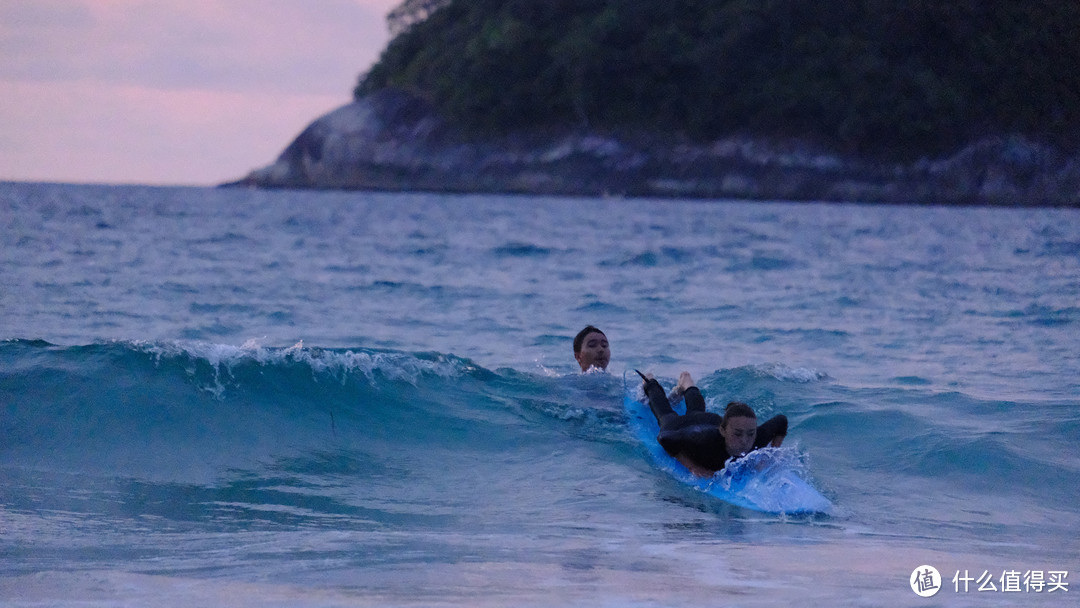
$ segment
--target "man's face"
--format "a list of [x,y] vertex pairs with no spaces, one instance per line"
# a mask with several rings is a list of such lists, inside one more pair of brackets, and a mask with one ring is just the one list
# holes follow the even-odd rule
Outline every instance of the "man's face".
[[582,371],[586,371],[594,366],[605,371],[610,359],[610,352],[608,340],[604,334],[597,332],[591,332],[584,337],[580,351],[575,353],[575,357],[579,364]]

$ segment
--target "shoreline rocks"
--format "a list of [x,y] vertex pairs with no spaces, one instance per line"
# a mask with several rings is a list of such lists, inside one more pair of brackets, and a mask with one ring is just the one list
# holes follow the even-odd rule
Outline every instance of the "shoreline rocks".
[[346,105],[313,121],[282,153],[275,162],[225,186],[556,195],[783,200],[911,204],[1031,206],[1080,206],[1080,154],[1068,155],[1052,147],[1017,136],[993,136],[975,142],[949,157],[906,163],[879,163],[822,152],[799,142],[769,142],[749,137],[732,137],[704,144],[674,140],[659,134],[612,135],[573,129],[509,133],[482,139],[464,136],[440,120],[425,102],[400,91],[385,90]]

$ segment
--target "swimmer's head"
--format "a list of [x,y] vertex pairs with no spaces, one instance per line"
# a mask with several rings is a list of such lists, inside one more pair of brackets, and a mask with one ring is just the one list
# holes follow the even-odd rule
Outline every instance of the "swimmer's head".
[[753,450],[757,429],[757,421],[755,411],[748,405],[741,402],[730,402],[726,407],[720,429],[730,456],[735,458]]
[[582,371],[586,371],[594,367],[605,370],[610,360],[610,348],[605,333],[590,324],[580,331],[575,338],[573,343],[574,355]]

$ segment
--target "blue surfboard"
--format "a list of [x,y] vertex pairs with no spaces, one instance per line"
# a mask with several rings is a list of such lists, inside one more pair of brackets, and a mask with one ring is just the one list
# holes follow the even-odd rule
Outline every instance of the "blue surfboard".
[[780,448],[765,448],[753,451],[708,479],[696,476],[663,449],[656,440],[660,428],[647,403],[628,388],[624,393],[624,404],[632,434],[643,444],[655,464],[674,478],[699,491],[736,506],[763,513],[778,514],[830,514],[833,508],[832,503],[799,475],[786,456],[791,451]]

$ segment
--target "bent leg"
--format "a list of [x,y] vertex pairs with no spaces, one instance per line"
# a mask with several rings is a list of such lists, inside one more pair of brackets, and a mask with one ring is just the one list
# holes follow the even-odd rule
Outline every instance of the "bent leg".
[[699,389],[695,386],[690,386],[684,393],[684,398],[686,405],[686,410],[687,414],[694,412],[706,412],[706,405],[705,400]]
[[643,388],[645,393],[649,400],[650,408],[657,420],[660,427],[663,428],[667,422],[679,416],[672,408],[663,387],[654,379],[651,378],[644,382]]
[[785,415],[779,414],[769,419],[758,427],[754,445],[755,449],[770,445],[775,439],[780,438],[780,442],[786,436],[788,427],[788,421]]

